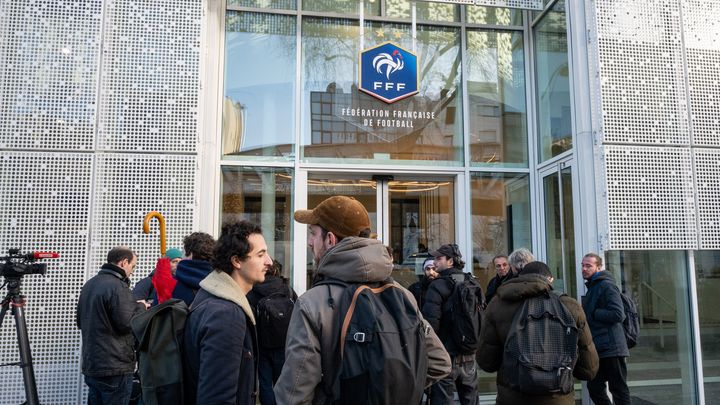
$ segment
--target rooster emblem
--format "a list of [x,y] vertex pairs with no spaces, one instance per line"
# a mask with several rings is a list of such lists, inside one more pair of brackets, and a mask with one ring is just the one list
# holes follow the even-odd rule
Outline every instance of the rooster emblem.
[[382,74],[382,70],[384,69],[386,78],[389,80],[390,74],[403,69],[404,65],[402,55],[399,50],[395,49],[392,53],[392,55],[385,53],[381,53],[374,58],[372,63],[377,73]]

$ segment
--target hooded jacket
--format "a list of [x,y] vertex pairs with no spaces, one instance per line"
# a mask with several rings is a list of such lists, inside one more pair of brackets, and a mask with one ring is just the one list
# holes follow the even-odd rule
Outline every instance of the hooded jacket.
[[235,281],[226,273],[214,271],[199,283],[201,288],[192,304],[185,328],[184,353],[185,376],[187,387],[185,394],[186,404],[223,404],[254,405],[257,391],[258,350],[254,316],[247,298]]
[[186,259],[179,262],[176,269],[175,278],[178,281],[172,293],[172,298],[182,299],[189,307],[192,303],[196,293],[199,290],[201,281],[212,272],[213,268],[210,262],[201,260]]
[[81,290],[76,310],[76,326],[81,329],[82,341],[82,374],[93,377],[100,377],[126,375],[134,372],[136,362],[133,337],[130,325],[130,321],[133,316],[144,311],[146,306],[135,301],[129,288],[129,281],[123,269],[111,263],[106,263],[101,268],[100,272],[85,283]]
[[440,272],[438,277],[430,283],[424,298],[422,309],[422,314],[433,328],[446,349],[450,356],[454,356],[468,353],[460,353],[460,350],[451,336],[451,326],[447,320],[447,314],[446,303],[454,291],[455,286],[455,282],[452,277],[457,274],[462,275],[463,273],[462,269],[451,267]]
[[583,308],[600,358],[619,357],[628,357],[629,353],[622,323],[626,316],[620,292],[611,274],[606,271],[602,271],[585,283],[588,289],[586,296],[583,299]]
[[[500,370],[503,357],[505,342],[510,331],[514,316],[526,299],[540,295],[552,290],[551,284],[542,276],[535,274],[527,274],[518,276],[502,284],[498,289],[494,299],[490,302],[485,311],[481,333],[480,345],[477,354],[477,360],[480,367],[487,372],[495,372]],[[565,295],[560,297],[561,302],[565,305],[575,320],[579,332],[578,339],[578,359],[573,371],[575,378],[582,380],[591,380],[597,372],[599,365],[598,357],[584,313],[579,303],[571,297]],[[565,395],[557,394],[545,396],[531,396],[512,390],[509,386],[501,372],[497,376],[497,404],[521,404],[525,403],[534,405],[557,404],[566,404],[570,405],[575,403],[573,392]]]
[[[291,318],[286,346],[286,361],[281,374],[274,388],[277,403],[286,405],[305,404],[323,404],[328,401],[321,384],[323,373],[339,361],[337,357],[340,328],[338,313],[328,304],[329,298],[338,303],[344,288],[337,285],[323,285],[311,289],[298,298]],[[335,278],[347,283],[369,283],[383,281],[390,277],[393,266],[385,248],[380,241],[365,238],[348,237],[328,250],[318,263],[317,269],[319,278]],[[426,337],[428,360],[427,385],[448,375],[451,370],[450,360],[441,343],[433,331],[427,328],[429,332]],[[408,296],[413,297],[409,291],[402,289]],[[422,318],[418,309],[418,316]]]

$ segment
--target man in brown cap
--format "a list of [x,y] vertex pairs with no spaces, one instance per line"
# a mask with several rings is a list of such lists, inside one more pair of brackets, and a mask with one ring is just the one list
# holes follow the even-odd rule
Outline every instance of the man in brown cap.
[[[372,395],[371,390],[378,389],[392,397],[395,391],[403,390],[391,381],[381,382],[381,388],[359,380],[349,385],[336,383],[339,371],[345,365],[340,350],[341,320],[346,314],[347,291],[355,288],[362,293],[362,286],[384,286],[403,302],[408,318],[418,321],[422,359],[415,359],[421,364],[426,386],[450,373],[450,359],[432,329],[424,320],[411,294],[403,288],[387,288],[400,286],[390,278],[393,266],[386,249],[380,241],[368,238],[371,226],[367,210],[358,200],[343,196],[334,196],[325,200],[312,210],[299,210],[294,213],[295,221],[309,225],[308,246],[312,250],[317,272],[315,286],[298,298],[291,318],[286,345],[286,360],[281,374],[274,388],[277,403],[288,404],[328,403],[357,394],[355,401],[363,401],[359,396]],[[343,354],[347,354],[348,346],[372,339],[354,330],[346,337]],[[391,399],[382,398],[384,403]]]

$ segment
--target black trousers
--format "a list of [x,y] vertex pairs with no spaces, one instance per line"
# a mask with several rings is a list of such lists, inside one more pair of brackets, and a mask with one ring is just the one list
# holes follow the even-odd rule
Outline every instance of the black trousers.
[[[631,404],[629,389],[626,382],[627,378],[627,366],[625,357],[610,357],[608,358],[600,358],[598,372],[595,378],[587,383],[589,394],[593,402],[597,405],[622,405]],[[610,401],[606,391],[606,381],[608,384],[609,388],[614,401]]]
[[475,355],[461,355],[452,357],[452,370],[450,374],[443,379],[436,382],[430,389],[430,405],[452,405],[454,402],[454,393],[457,389],[459,400],[462,405],[474,405],[478,404],[478,396],[476,384],[477,374],[477,367],[475,361]]

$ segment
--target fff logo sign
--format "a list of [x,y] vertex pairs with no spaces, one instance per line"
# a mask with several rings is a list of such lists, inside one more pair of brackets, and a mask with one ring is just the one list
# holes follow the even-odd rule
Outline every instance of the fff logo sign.
[[418,93],[419,83],[416,55],[391,42],[387,42],[364,50],[360,53],[360,72],[359,89],[364,92],[387,103],[392,103]]

